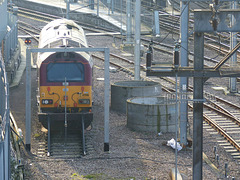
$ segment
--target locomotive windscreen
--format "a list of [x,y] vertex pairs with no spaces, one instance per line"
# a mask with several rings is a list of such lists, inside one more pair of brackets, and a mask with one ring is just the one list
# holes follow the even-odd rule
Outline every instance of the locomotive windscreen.
[[69,82],[80,82],[84,81],[84,68],[83,64],[79,63],[51,63],[47,65],[47,81],[50,82],[64,82],[66,77],[66,81]]

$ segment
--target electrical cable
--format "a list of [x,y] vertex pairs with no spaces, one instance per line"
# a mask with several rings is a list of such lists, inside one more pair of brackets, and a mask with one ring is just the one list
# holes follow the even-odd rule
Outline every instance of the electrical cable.
[[80,92],[76,92],[72,94],[71,99],[75,102],[73,103],[77,103],[73,98],[74,95],[76,94],[80,94]]
[[[184,8],[181,12],[181,13],[178,18],[173,24],[177,23],[182,15],[182,14],[185,10],[187,6],[188,5],[190,5],[188,4],[192,1],[190,0],[188,0],[187,3],[187,4]],[[172,26],[172,28],[168,33],[159,43],[162,43],[169,35],[171,32],[173,34],[172,30],[173,32],[173,27],[175,26]],[[179,36],[179,35],[178,34],[178,36]]]
[[55,92],[51,93],[48,91],[49,96],[50,95],[52,95],[56,94],[58,96],[58,100],[56,102],[57,104],[60,99],[60,97],[58,93],[54,93]]
[[30,156],[31,158],[36,157],[38,157],[27,150],[24,142],[22,138],[23,137],[20,137],[16,131],[11,127],[10,126],[11,131],[19,138],[19,140],[22,144],[24,148],[24,152],[26,156]]

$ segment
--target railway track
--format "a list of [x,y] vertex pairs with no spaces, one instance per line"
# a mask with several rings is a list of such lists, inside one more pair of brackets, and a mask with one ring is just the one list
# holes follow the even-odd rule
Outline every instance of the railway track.
[[[205,127],[209,132],[209,127],[217,133],[222,136],[222,141],[218,140],[218,143],[223,146],[224,149],[231,154],[232,157],[240,163],[240,137],[239,133],[240,129],[240,108],[239,106],[228,101],[224,99],[209,93],[205,91],[205,97],[206,101],[204,104],[204,113]],[[134,69],[133,62],[125,58],[112,54],[110,54],[110,64],[115,67],[119,70],[129,74],[130,75],[134,76]],[[159,82],[162,86],[163,91],[175,95],[175,81],[171,78],[163,77],[161,78],[154,78],[154,81]],[[141,78],[147,80],[153,80],[153,77],[149,78],[144,75],[144,73],[141,73]],[[103,61],[105,60],[102,57],[94,56],[93,57]],[[193,110],[192,100],[189,103],[189,108]],[[188,93],[188,98],[192,99],[192,94]],[[144,70],[145,66],[141,64],[141,69]],[[189,87],[190,92],[192,89],[192,87]],[[124,61],[123,63],[119,61]],[[208,124],[208,127],[205,125]]]
[[[88,154],[91,150],[92,148],[91,149],[92,144],[91,137],[85,135],[86,132],[87,134],[87,130],[77,129],[72,129],[64,128],[64,124],[61,128],[59,125],[59,129],[52,129],[52,127],[49,133],[48,130],[43,130],[46,131],[46,132],[44,136],[38,143],[38,149],[36,152],[37,156],[42,158],[52,156],[50,157],[57,158],[79,158],[83,156]],[[39,39],[33,35],[39,34],[39,33],[41,29],[33,26],[21,21],[19,21],[20,29],[25,33],[26,33],[34,38],[34,40],[38,43]]]
[[[169,31],[179,36],[180,24],[179,25],[180,19],[178,15],[172,15],[167,13],[163,11],[159,11],[160,16],[161,14],[160,22],[160,26],[167,31]],[[210,34],[205,34],[206,41],[210,42],[205,44],[206,47],[219,52],[220,49],[222,54],[226,54],[229,50],[229,46],[225,43],[229,44],[229,40],[224,42],[226,43],[219,42],[219,37],[230,40],[228,39],[230,34],[223,33],[218,33],[218,37],[214,36]],[[21,16],[33,18],[39,20],[39,21],[43,21],[47,23],[57,18],[61,18],[61,16],[55,16],[50,14],[34,11],[30,9],[19,7],[19,9],[18,14]],[[92,29],[98,29],[94,32],[98,32],[103,31],[108,32],[112,30],[108,29],[100,28],[90,25],[91,24],[84,24],[80,22],[75,21],[79,24],[86,30],[95,31]],[[190,27],[192,27],[193,21],[194,23],[193,19],[190,19]],[[149,6],[149,7],[145,6],[146,9],[151,9],[153,8]],[[190,36],[190,40],[193,40],[192,36],[191,38]],[[178,7],[179,7],[179,3],[178,3]],[[220,46],[218,45],[216,44],[220,44]],[[175,2],[173,3],[177,3],[177,2]],[[205,4],[204,7],[206,6]]]
[[[211,34],[205,33],[204,36],[206,42],[208,42],[204,44],[205,47],[211,50],[213,50],[217,52],[221,55],[226,55],[230,50],[230,37],[229,33],[226,33],[222,32],[224,33]],[[159,11],[160,16],[163,15],[160,21],[160,23],[161,27],[165,29],[167,31],[169,31],[174,34],[180,36],[179,34],[180,30],[180,19],[179,15],[175,15],[169,14],[163,11]],[[190,31],[194,30],[193,29],[194,20],[191,17],[189,20]],[[190,35],[189,40],[193,41],[193,37],[191,36]],[[238,57],[240,52],[240,51],[238,51]],[[239,34],[236,35],[239,36]],[[173,21],[174,23],[171,22]]]
[[[20,7],[19,6],[18,15],[20,16],[31,19],[36,20],[41,22],[45,22],[46,24],[55,19],[58,19],[63,17],[61,16],[57,16],[41,12],[33,10]],[[74,21],[78,24],[82,26],[84,30],[88,30],[94,32],[114,32],[110,29],[98,27],[92,26],[94,25],[84,23],[80,21]]]
[[48,145],[48,137],[47,133],[42,141],[38,142],[38,149],[36,153],[37,156],[40,157],[44,158],[50,156],[54,158],[79,158],[88,154],[91,153],[92,147],[92,145],[91,136],[87,135],[84,138],[80,129],[68,129],[66,133],[63,127],[63,129],[61,130],[51,130],[50,135],[51,133],[50,142],[50,150],[49,152]]
[[[49,14],[38,12],[23,8],[19,8],[19,14],[24,16],[33,18],[33,17],[37,19],[42,20],[44,19],[44,22],[49,22],[52,20],[60,17]],[[164,23],[160,26],[168,31],[174,31],[175,34],[179,35],[179,27],[180,27],[179,23],[173,26],[172,25],[173,18],[178,19],[175,21],[179,20],[179,17],[177,16],[172,15],[168,14],[167,16],[163,16],[163,17],[160,22],[160,23]],[[224,55],[229,52],[229,48],[225,43],[220,44],[221,48],[215,43],[218,43],[217,40],[213,39],[210,37],[204,37],[208,40],[206,41],[211,41],[215,44],[207,43],[204,45],[218,53],[220,48],[221,50],[221,54]],[[174,47],[174,45],[171,45],[154,41],[153,42],[153,46],[154,50],[162,52],[171,55]],[[20,30],[22,30],[34,38],[37,38],[33,35],[38,34],[39,30],[39,29],[33,26],[27,24],[20,21],[19,24],[20,26]],[[109,32],[110,30],[108,29],[98,28],[77,22],[79,24],[86,30],[93,32]],[[204,57],[206,61],[216,64],[218,61],[212,58],[208,57]],[[150,44],[150,40],[146,38],[141,38],[142,42],[144,42],[147,44],[142,44],[146,47]],[[192,63],[194,54],[193,52],[189,51],[189,62]],[[162,14],[167,12],[159,11],[161,15]],[[27,30],[27,27],[31,27],[29,28]],[[117,36],[114,37],[117,38]],[[189,39],[192,40],[192,38]]]
[[[225,138],[227,139],[227,143],[226,140],[217,141],[222,145],[226,145],[226,151],[231,153],[231,155],[239,161],[240,156],[239,151],[239,136],[235,136],[240,128],[236,121],[233,122],[234,118],[236,120],[240,118],[240,111],[237,107],[233,111],[232,108],[233,106],[235,107],[237,106],[233,105],[230,106],[230,105],[219,101],[219,100],[216,101],[218,102],[212,102],[204,106],[204,116],[205,122],[215,129],[220,134]],[[125,58],[122,58],[116,55],[112,54],[111,55],[111,61],[115,61],[116,62],[111,62],[110,61],[111,65],[115,66],[120,70],[125,72],[133,76],[134,76],[133,63]],[[168,87],[165,79],[160,78],[165,82],[160,82],[165,85],[163,85],[163,90],[167,91],[169,93],[174,92],[173,86],[173,82],[170,83],[171,88]],[[166,46],[164,51],[162,51],[169,54],[173,53],[166,49],[172,49],[170,45]],[[143,76],[144,72],[141,73],[142,79],[144,79],[151,80],[151,79]],[[124,62],[124,66],[118,63],[119,59]],[[144,65],[141,66],[142,70],[146,69]],[[215,98],[214,99],[219,99],[219,98],[212,95],[211,96]],[[94,58],[102,59],[100,57],[94,56]],[[224,111],[223,109],[229,109],[228,111]],[[79,146],[76,145],[77,149],[80,149]],[[157,77],[153,79],[156,81]],[[189,106],[190,106],[191,109],[191,103]],[[215,50],[217,49],[215,46]],[[158,45],[159,47],[159,42]],[[207,58],[210,59],[212,58]]]
[[[231,153],[232,157],[240,162],[240,144],[239,138],[240,138],[239,134],[240,126],[240,107],[237,105],[224,99],[209,93],[205,92],[205,98],[207,102],[204,103],[204,112],[203,116],[206,123],[209,125],[225,139],[226,143],[220,143],[220,145],[224,145],[224,149],[229,149],[226,151]],[[191,102],[189,105],[189,109],[193,109],[193,106]],[[175,84],[173,80],[168,81],[173,85]],[[192,92],[193,88],[189,86],[189,91]],[[175,89],[171,88],[171,92],[175,92]],[[167,80],[166,77],[165,80]],[[225,147],[226,144],[227,147]]]

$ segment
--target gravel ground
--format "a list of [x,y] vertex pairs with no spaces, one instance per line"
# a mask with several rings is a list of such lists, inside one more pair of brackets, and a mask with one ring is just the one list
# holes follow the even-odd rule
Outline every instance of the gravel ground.
[[[138,180],[155,179],[160,180],[169,179],[169,173],[171,169],[175,167],[175,152],[171,147],[166,146],[166,142],[175,137],[175,133],[165,133],[159,136],[154,133],[147,133],[133,132],[126,127],[127,118],[125,114],[121,114],[110,110],[110,152],[103,152],[104,142],[104,110],[103,106],[104,88],[104,81],[96,79],[104,77],[103,63],[94,59],[94,104],[93,111],[94,115],[93,130],[85,132],[89,143],[89,147],[87,155],[83,157],[74,159],[57,159],[53,157],[45,158],[40,158],[33,155],[28,155],[22,150],[25,168],[25,179],[54,179],[105,179],[134,179]],[[203,162],[203,179],[207,180],[218,179],[223,179],[224,167],[225,162],[229,162],[229,175],[234,176],[237,180],[240,176],[238,163],[217,144],[216,141],[221,136],[215,136],[204,130],[203,144],[204,152],[209,158],[219,169],[219,172],[212,169],[207,163]],[[25,117],[24,113],[25,109],[25,99],[20,97],[25,97],[25,76],[23,76],[21,84],[17,88],[11,89],[11,108],[19,126],[25,133]],[[42,141],[46,132],[41,131],[41,126],[37,119],[36,94],[36,72],[34,69],[32,72],[32,153],[37,153],[38,143]],[[178,152],[178,168],[185,180],[192,179],[192,148],[187,148]],[[117,46],[113,46],[111,37],[89,37],[89,44],[95,47],[109,47],[112,53],[116,53],[120,55],[127,54],[120,49],[119,42],[116,42]],[[109,75],[111,83],[124,80],[132,80],[132,77],[120,71]],[[210,87],[214,85],[226,86],[228,79],[216,79],[212,82],[204,87],[220,96],[224,96],[222,92],[213,91]],[[217,146],[217,150],[220,157],[219,164],[215,162],[213,151],[213,146]],[[192,133],[192,119],[190,115],[189,120],[190,127],[189,136],[191,139]],[[238,97],[232,96],[225,96],[225,97],[238,103]],[[163,58],[160,54],[155,57]],[[133,56],[129,56],[128,59],[133,59]]]

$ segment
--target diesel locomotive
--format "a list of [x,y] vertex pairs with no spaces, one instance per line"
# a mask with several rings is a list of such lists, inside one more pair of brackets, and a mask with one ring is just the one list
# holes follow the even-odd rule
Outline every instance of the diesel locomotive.
[[[91,123],[93,118],[92,109],[92,67],[93,65],[91,55],[87,52],[78,51],[74,52],[44,52],[38,53],[37,61],[38,73],[38,92],[37,101],[39,106],[39,110],[38,114],[40,122],[48,129],[48,120],[51,120],[51,127],[63,124],[74,127],[82,127],[84,121],[84,127],[87,128]],[[88,46],[85,34],[82,28],[73,21],[66,19],[57,19],[47,24],[41,31],[39,41],[39,48],[68,48],[75,47],[83,48]]]

